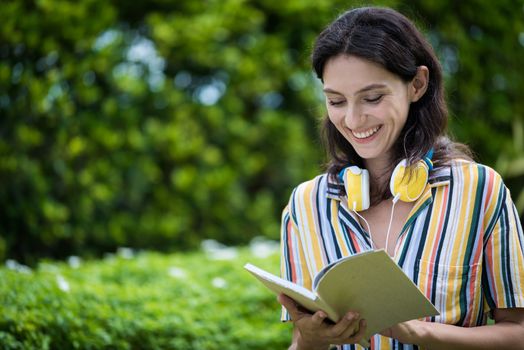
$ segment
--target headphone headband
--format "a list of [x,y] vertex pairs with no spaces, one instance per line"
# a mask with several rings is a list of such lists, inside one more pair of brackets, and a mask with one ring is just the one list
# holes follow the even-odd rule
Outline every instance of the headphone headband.
[[434,153],[434,149],[432,147],[426,154],[423,159],[423,160],[426,164],[428,166],[428,170],[430,171],[433,170],[433,165],[432,158]]

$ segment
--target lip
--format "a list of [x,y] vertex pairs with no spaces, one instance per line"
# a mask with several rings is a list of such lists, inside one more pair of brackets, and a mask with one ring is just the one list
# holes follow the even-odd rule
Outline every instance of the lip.
[[355,137],[351,131],[349,132],[350,134],[351,139],[355,142],[361,144],[365,144],[373,141],[377,136],[380,132],[382,128],[382,125],[380,125],[378,130],[372,135],[366,138],[359,138]]

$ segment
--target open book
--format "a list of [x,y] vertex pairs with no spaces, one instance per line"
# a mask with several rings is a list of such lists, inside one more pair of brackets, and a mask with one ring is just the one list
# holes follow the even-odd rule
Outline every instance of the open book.
[[250,264],[243,266],[265,285],[276,294],[282,293],[290,297],[305,308],[313,312],[323,310],[332,321],[336,322],[350,310],[359,312],[361,318],[366,319],[367,329],[361,344],[367,346],[367,339],[386,328],[401,322],[440,314],[432,304],[383,249],[364,252],[341,259],[323,268],[315,277],[313,283],[313,291],[281,278]]

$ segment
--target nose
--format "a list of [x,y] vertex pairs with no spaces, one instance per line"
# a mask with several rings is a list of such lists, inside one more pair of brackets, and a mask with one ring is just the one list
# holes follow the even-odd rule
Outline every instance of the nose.
[[359,126],[362,125],[363,117],[361,112],[360,109],[353,105],[348,103],[348,105],[345,112],[344,119],[344,123],[347,128],[352,129],[358,129]]

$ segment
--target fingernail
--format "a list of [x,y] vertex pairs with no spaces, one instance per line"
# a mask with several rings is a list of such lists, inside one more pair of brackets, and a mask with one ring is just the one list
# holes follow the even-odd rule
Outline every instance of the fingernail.
[[358,313],[349,313],[346,317],[347,320],[351,320],[358,319],[359,315]]

